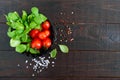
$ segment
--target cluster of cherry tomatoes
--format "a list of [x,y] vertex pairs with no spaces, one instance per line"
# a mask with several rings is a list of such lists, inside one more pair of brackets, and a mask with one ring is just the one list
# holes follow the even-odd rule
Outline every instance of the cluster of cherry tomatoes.
[[50,26],[51,26],[49,21],[47,20],[41,24],[42,30],[38,29],[32,29],[29,34],[32,39],[31,44],[30,43],[31,48],[39,50],[43,47],[45,48],[49,48],[51,46],[51,42],[50,35],[51,34],[50,30]]

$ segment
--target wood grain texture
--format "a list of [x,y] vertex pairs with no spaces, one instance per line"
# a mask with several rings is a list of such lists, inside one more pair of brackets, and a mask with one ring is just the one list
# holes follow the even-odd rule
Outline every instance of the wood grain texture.
[[[49,68],[45,70],[39,74],[36,74],[36,77],[45,78],[60,78],[60,79],[65,77],[66,78],[72,77],[75,78],[85,78],[83,77],[93,78],[97,77],[102,78],[106,77],[107,78],[111,77],[115,77],[119,78],[120,70],[120,52],[108,52],[90,51],[82,51],[78,52],[74,51],[70,51],[70,53],[65,55],[66,54],[60,54],[62,53],[58,52],[59,53],[56,60],[55,61],[55,66],[53,69],[50,65]],[[31,77],[31,76],[33,72],[32,67],[29,68],[29,70],[27,69],[26,68],[25,60],[31,60],[31,58],[24,55],[19,54],[14,52],[1,51],[0,62],[1,66],[0,67],[0,77],[14,77],[12,78],[21,77]],[[16,65],[18,64],[22,65],[19,67]]]
[[[120,4],[120,0],[51,0],[17,0],[0,0],[0,56],[0,80],[54,80],[119,80],[120,78]],[[65,55],[58,51],[57,59],[55,61],[55,66],[53,69],[50,64],[49,68],[38,74],[34,77],[31,76],[33,72],[33,70],[31,66],[29,70],[24,67],[26,67],[25,60],[31,60],[31,57],[29,57],[23,54],[19,54],[14,51],[14,48],[9,47],[9,39],[6,32],[8,27],[5,23],[6,21],[4,15],[11,11],[16,11],[20,13],[20,15],[23,9],[30,13],[30,8],[34,6],[37,6],[40,10],[40,12],[44,13],[48,18],[51,22],[53,26],[56,30],[58,32],[57,37],[57,43],[66,44],[70,49],[70,53]],[[71,28],[72,32],[72,34],[68,35],[68,28]],[[74,41],[70,42],[69,41],[72,38],[74,38]],[[20,64],[21,66],[19,67],[16,65]],[[62,42],[59,40],[63,39],[63,41]],[[65,42],[65,40],[68,40],[68,42]],[[60,31],[63,30],[63,32]]]
[[[67,21],[65,22],[71,23],[73,22],[77,24],[80,23],[120,23],[120,16],[119,14],[120,10],[119,5],[120,1],[118,0],[113,0],[115,1],[109,0],[91,0],[93,1],[87,0],[67,0],[65,1],[61,0],[56,1],[56,0],[51,1],[47,0],[46,1],[42,0],[30,0],[29,2],[26,0],[20,0],[22,1],[16,0],[11,0],[13,1],[7,0],[1,0],[0,2],[1,6],[0,11],[0,22],[5,22],[5,18],[4,18],[3,14],[6,14],[11,11],[16,11],[21,12],[23,9],[28,11],[29,13],[32,6],[36,6],[39,7],[40,11],[44,13],[48,18],[54,22],[60,23],[59,22],[62,20]],[[72,16],[71,12],[75,12],[74,13]],[[62,13],[63,13],[63,15],[59,15]],[[19,5],[21,6],[18,6]]]

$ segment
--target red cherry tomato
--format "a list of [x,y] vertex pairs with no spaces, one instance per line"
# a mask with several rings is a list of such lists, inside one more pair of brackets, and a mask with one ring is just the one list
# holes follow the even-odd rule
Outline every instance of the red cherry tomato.
[[46,21],[42,23],[42,28],[46,30],[50,28],[50,22],[48,21]]
[[43,45],[45,48],[49,48],[50,47],[52,43],[51,44],[51,39],[49,38],[45,38],[47,39],[43,40]]
[[35,38],[40,31],[39,29],[32,29],[29,34],[31,36],[29,37]]
[[44,31],[47,37],[51,36],[50,35],[50,31],[48,30],[46,30]]
[[31,43],[31,48],[38,49],[38,50],[42,47],[42,43],[40,39],[38,38],[34,38]]
[[38,34],[38,38],[42,40],[47,38],[46,34],[44,33],[46,32],[39,32]]

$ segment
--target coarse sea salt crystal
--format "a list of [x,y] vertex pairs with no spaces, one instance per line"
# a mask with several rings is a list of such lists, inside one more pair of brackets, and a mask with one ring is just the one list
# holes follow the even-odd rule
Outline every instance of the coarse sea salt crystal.
[[20,64],[16,65],[19,67],[20,67]]
[[25,63],[28,63],[28,60],[26,60]]
[[33,78],[35,75],[36,74],[32,74]]
[[52,65],[53,68],[55,65]]
[[71,13],[72,14],[74,14],[73,10]]
[[56,62],[52,61],[52,65],[53,64]]

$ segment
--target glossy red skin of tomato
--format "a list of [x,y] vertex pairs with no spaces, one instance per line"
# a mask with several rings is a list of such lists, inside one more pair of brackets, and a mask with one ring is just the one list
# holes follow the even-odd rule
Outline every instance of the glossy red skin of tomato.
[[50,30],[44,30],[45,33],[48,38],[50,35]]
[[32,29],[29,34],[31,38],[35,38],[40,31],[39,29]]
[[45,33],[46,32],[39,32],[38,34],[38,38],[42,40],[46,39],[47,37]]
[[47,39],[43,40],[43,45],[45,48],[49,48],[50,47],[52,43],[50,38],[45,38]]
[[34,38],[31,43],[31,48],[37,49],[40,50],[42,46],[42,43],[40,39],[38,38]]
[[42,27],[45,31],[46,30],[50,28],[50,22],[48,21],[46,21],[42,23]]

